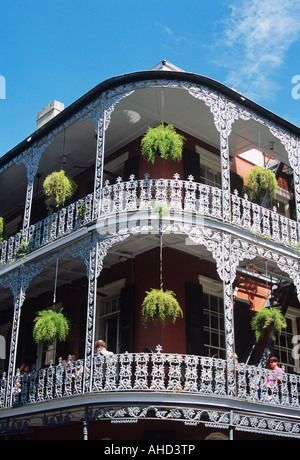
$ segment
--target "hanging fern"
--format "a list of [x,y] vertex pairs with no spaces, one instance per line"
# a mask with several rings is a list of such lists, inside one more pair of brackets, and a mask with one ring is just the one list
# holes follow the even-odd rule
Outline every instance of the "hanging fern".
[[273,199],[276,195],[277,188],[278,186],[275,174],[271,170],[267,169],[257,166],[255,166],[246,177],[247,184],[246,189],[249,196],[250,200],[261,205],[266,195],[269,199]]
[[62,312],[62,309],[58,312],[51,310],[43,310],[38,312],[37,316],[34,320],[33,336],[35,343],[43,342],[47,342],[52,343],[56,340],[63,342],[67,340],[70,330],[70,322]]
[[142,323],[146,326],[147,322],[152,321],[157,322],[161,322],[162,324],[166,324],[170,322],[175,323],[176,319],[183,316],[183,312],[179,304],[173,291],[166,290],[165,292],[161,289],[151,289],[150,291],[146,292],[146,296],[142,304],[142,308],[141,312],[142,318]]
[[257,342],[264,336],[266,332],[273,341],[275,341],[277,334],[287,327],[286,319],[278,309],[274,308],[265,308],[258,312],[252,320],[251,325],[253,331],[254,331]]
[[54,172],[46,177],[44,181],[43,186],[44,194],[48,197],[47,204],[48,209],[53,205],[57,208],[64,205],[67,200],[72,197],[75,192],[77,188],[76,184],[70,177],[66,176],[64,171],[62,170],[58,172]]
[[171,159],[175,161],[181,161],[182,157],[183,143],[184,145],[185,138],[177,133],[175,129],[172,125],[165,125],[163,123],[153,128],[149,128],[146,133],[142,139],[141,144],[142,150],[142,154],[145,159],[153,164],[155,161],[156,155],[160,156],[163,159]]

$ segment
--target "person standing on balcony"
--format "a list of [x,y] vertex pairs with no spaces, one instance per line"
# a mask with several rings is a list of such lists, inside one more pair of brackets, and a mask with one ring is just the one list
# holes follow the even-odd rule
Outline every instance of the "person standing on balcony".
[[107,350],[106,347],[106,343],[102,340],[97,340],[95,343],[95,350],[96,352],[101,354],[105,356],[110,356],[114,354],[113,352]]
[[283,369],[279,367],[279,359],[276,357],[271,357],[270,360],[270,365],[272,372],[268,373],[267,380],[267,384],[269,389],[274,388],[277,382],[279,388],[282,381],[284,373]]

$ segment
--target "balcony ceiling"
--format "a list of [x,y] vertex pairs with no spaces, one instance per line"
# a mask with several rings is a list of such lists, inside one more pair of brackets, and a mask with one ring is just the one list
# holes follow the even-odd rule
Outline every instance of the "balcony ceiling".
[[[146,87],[137,90],[123,99],[116,105],[111,117],[111,121],[105,137],[105,156],[109,156],[143,134],[149,126],[154,126],[163,121],[172,124],[178,129],[191,135],[205,142],[218,149],[220,145],[220,136],[215,126],[211,112],[204,102],[196,99],[183,89],[174,88]],[[74,177],[88,168],[94,168],[96,151],[96,136],[94,123],[89,119],[83,121],[77,121],[56,136],[55,140],[47,147],[39,163],[38,178],[35,182],[34,197],[42,195],[42,184],[46,175],[63,167],[70,176]],[[258,148],[271,155],[288,165],[287,153],[281,143],[270,133],[269,129],[253,120],[245,121],[239,120],[234,122],[232,132],[230,136],[230,153],[232,157],[253,148]],[[12,165],[1,177],[0,185],[1,203],[0,214],[5,216],[18,211],[23,206],[25,199],[27,180],[25,165]],[[274,142],[274,150],[270,151],[270,142]]]

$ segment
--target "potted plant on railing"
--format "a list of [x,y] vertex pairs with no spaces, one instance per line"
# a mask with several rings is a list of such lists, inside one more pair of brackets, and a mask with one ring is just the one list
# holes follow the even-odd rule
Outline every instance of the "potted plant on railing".
[[33,338],[36,343],[43,342],[48,343],[52,343],[56,340],[62,342],[66,341],[69,335],[70,329],[70,321],[62,312],[62,308],[58,312],[54,309],[46,309],[38,312],[36,318],[34,319]]
[[163,159],[170,159],[174,161],[181,161],[182,157],[182,152],[185,139],[182,135],[178,134],[175,129],[172,125],[166,125],[162,123],[157,126],[153,128],[149,128],[143,137],[141,142],[142,152],[143,157],[149,162],[154,163],[157,156],[161,157]]
[[282,314],[277,308],[265,308],[258,312],[254,317],[251,322],[251,327],[254,332],[255,336],[257,342],[266,335],[270,338],[275,342],[276,340],[277,334],[287,327],[286,319]]
[[84,200],[81,200],[80,205],[77,211],[77,213],[81,221],[81,223],[83,223],[85,218],[86,210],[86,204]]
[[21,243],[16,250],[16,255],[15,253],[16,259],[21,259],[25,257],[29,254],[29,243],[26,241],[22,241]]
[[46,205],[48,209],[58,208],[64,205],[66,201],[72,197],[75,192],[77,188],[76,184],[70,177],[66,176],[65,172],[66,171],[62,170],[58,172],[54,172],[46,177],[44,181],[43,186],[44,193],[47,197],[46,201]]
[[251,201],[257,204],[262,205],[265,199],[268,202],[274,198],[275,198],[278,185],[275,174],[271,170],[267,169],[257,166],[255,166],[246,177],[246,183],[245,185],[246,191]]

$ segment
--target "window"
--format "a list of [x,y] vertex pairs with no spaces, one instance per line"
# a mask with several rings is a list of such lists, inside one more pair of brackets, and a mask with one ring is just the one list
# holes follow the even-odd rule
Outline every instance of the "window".
[[55,339],[55,342],[51,344],[41,342],[38,344],[37,351],[37,369],[45,368],[45,367],[50,365],[51,362],[57,365],[56,360],[56,354],[57,342]]
[[195,147],[196,152],[199,154],[200,168],[200,177],[203,183],[210,186],[221,188],[222,184],[221,173],[221,161],[219,156],[197,145]]
[[[282,330],[283,331],[279,334],[274,347],[274,355],[278,357],[280,365],[285,367],[287,373],[294,373],[299,371],[299,360],[295,360],[292,355],[292,351],[294,346],[292,342],[293,335],[297,335],[297,330],[296,317],[291,313],[292,309],[288,309],[290,310],[286,316],[287,328]],[[294,312],[298,315],[299,315],[299,312]]]
[[107,349],[115,353],[119,353],[119,338],[120,316],[120,296],[119,294],[100,301],[99,314],[97,320],[97,336],[105,341],[107,346]]
[[204,165],[203,166],[200,162],[201,172],[201,180],[202,178],[204,184],[215,187],[221,188],[221,173],[219,173]]
[[204,347],[207,356],[220,358],[223,359],[225,358],[225,343],[224,320],[224,315],[223,298],[221,298],[211,294],[207,294],[203,293],[204,317]]
[[125,285],[125,279],[124,279],[108,284],[98,289],[96,324],[96,335],[95,340],[101,339],[105,341],[109,351],[116,353],[120,353],[120,306],[121,290]]

